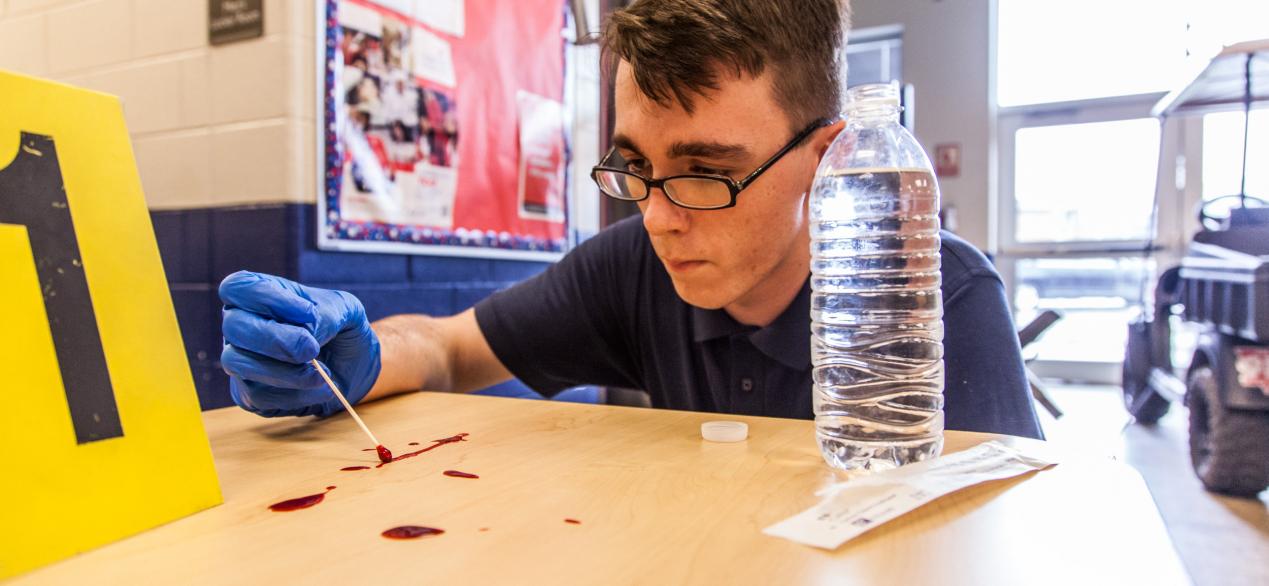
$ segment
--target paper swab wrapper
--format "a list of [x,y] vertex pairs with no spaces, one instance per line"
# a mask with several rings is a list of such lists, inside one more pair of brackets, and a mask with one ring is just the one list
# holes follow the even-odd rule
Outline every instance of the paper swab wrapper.
[[763,529],[765,534],[825,549],[835,549],[847,541],[939,497],[979,483],[1007,478],[1050,467],[1056,463],[1028,455],[993,440],[963,451],[832,485],[818,492],[824,499],[818,504],[794,516]]

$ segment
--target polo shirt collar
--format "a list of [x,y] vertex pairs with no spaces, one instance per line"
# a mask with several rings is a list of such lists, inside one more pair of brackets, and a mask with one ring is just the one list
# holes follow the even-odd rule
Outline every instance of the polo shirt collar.
[[695,341],[699,343],[748,331],[750,340],[759,351],[792,369],[805,370],[811,366],[809,316],[811,291],[808,277],[797,296],[773,322],[766,327],[756,329],[737,322],[722,309],[708,310],[692,306],[693,336]]
[[752,328],[736,321],[722,309],[710,310],[691,306],[691,310],[693,325],[693,335],[694,341],[699,343],[740,333]]

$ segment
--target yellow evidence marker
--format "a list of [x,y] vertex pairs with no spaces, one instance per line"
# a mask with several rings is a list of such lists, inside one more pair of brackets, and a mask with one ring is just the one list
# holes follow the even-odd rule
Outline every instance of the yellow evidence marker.
[[144,198],[119,100],[112,96],[0,71],[0,468],[0,580],[219,504],[221,495],[192,380]]

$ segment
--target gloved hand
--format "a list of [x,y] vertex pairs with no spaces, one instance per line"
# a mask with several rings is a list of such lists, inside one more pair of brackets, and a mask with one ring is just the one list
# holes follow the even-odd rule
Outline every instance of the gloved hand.
[[233,400],[242,408],[265,417],[318,415],[326,417],[344,408],[309,361],[316,357],[351,403],[355,404],[369,392],[380,372],[380,347],[359,300],[347,292],[309,287],[272,275],[240,271],[226,277],[219,287],[219,294],[224,305],[222,332],[226,342],[222,354],[222,366],[230,376],[230,389]]

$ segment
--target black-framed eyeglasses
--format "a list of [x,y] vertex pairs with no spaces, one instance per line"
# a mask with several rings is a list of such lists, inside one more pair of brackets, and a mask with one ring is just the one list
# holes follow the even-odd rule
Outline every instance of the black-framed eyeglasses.
[[832,119],[818,119],[800,132],[770,158],[751,173],[739,181],[723,175],[707,174],[683,174],[655,179],[642,176],[623,168],[605,166],[616,152],[613,148],[592,171],[591,176],[604,194],[613,198],[626,201],[641,201],[648,198],[653,188],[660,188],[670,201],[681,207],[698,210],[724,209],[735,206],[737,195],[816,130],[832,123]]

